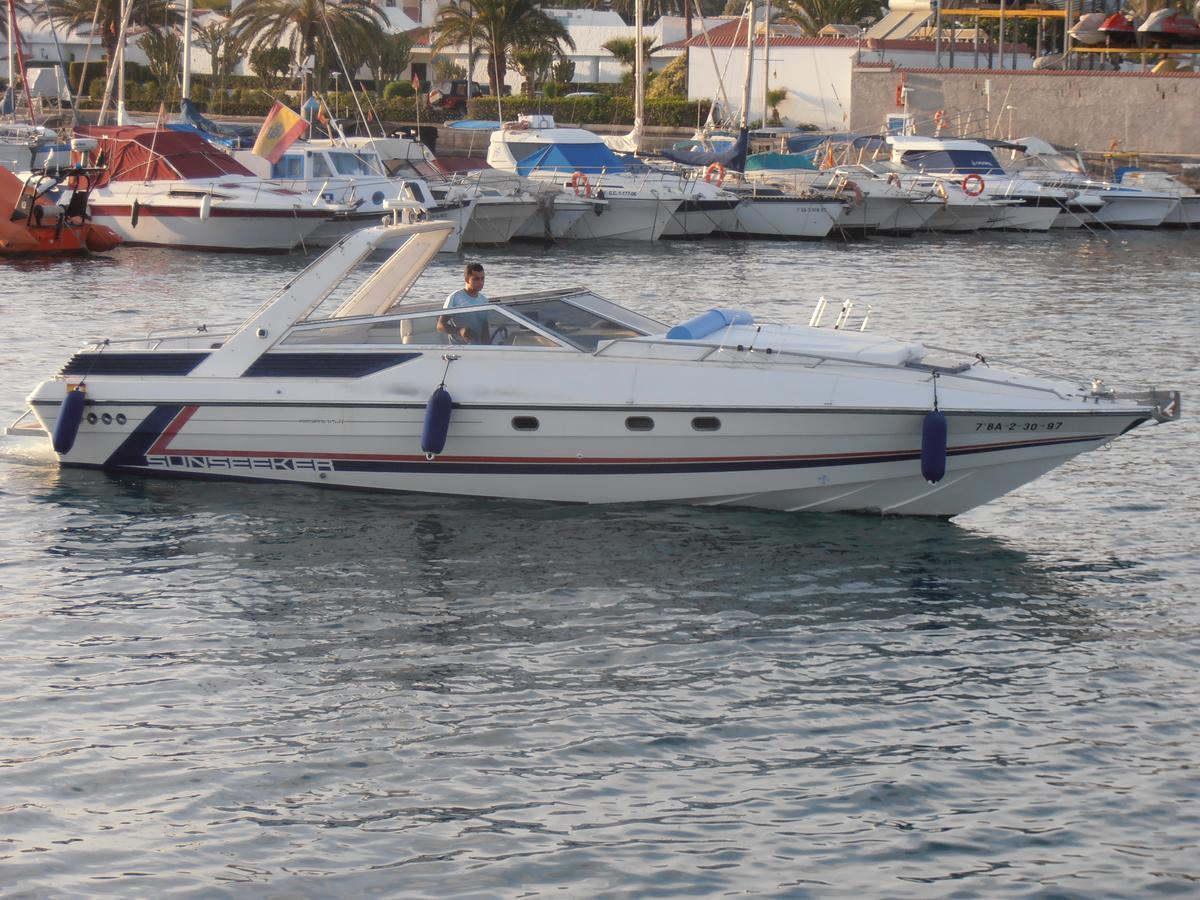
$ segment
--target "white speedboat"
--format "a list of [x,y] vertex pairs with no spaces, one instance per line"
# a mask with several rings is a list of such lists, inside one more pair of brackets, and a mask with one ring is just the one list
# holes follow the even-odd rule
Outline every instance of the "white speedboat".
[[293,143],[276,164],[245,150],[234,151],[233,156],[250,170],[284,188],[300,192],[312,192],[328,201],[342,203],[345,208],[325,221],[306,238],[306,246],[328,247],[355,230],[378,224],[388,213],[389,204],[398,200],[416,199],[426,206],[429,217],[452,222],[456,229],[444,248],[444,252],[458,252],[476,205],[471,197],[436,197],[428,184],[417,175],[395,176],[388,173],[375,150],[369,146],[354,146],[343,140],[318,139]]
[[1180,193],[1169,190],[1155,190],[1110,182],[1091,176],[1077,152],[1061,152],[1041,139],[1030,137],[1013,142],[1022,151],[1006,168],[1024,177],[1048,185],[1086,192],[1103,200],[1103,206],[1093,213],[1079,215],[1085,224],[1098,224],[1113,228],[1152,228],[1162,226],[1181,206]]
[[925,227],[938,209],[939,201],[913,190],[903,188],[897,175],[890,177],[874,172],[864,165],[840,165],[826,170],[761,168],[754,172],[754,178],[770,185],[787,188],[793,192],[815,192],[821,196],[841,200],[849,207],[836,221],[835,227],[840,231],[863,234],[910,234]]
[[[714,309],[671,328],[579,287],[523,294],[448,313],[438,297],[414,284],[453,227],[447,222],[429,222],[356,231],[312,264],[239,326],[92,342],[27,398],[38,426],[50,435],[61,464],[134,474],[246,479],[324,486],[587,503],[665,502],[788,510],[853,511],[951,516],[991,500],[1149,420],[1169,421],[1179,417],[1179,392],[1116,393],[1101,384],[1026,375],[860,331],[758,323],[746,312]],[[471,315],[482,344],[452,345],[446,316]],[[363,280],[355,270],[385,241],[401,241],[399,249]],[[348,277],[358,286],[348,293],[338,289]]]
[[641,167],[636,168],[613,152],[597,134],[580,128],[557,128],[551,116],[522,116],[516,123],[510,122],[490,136],[487,161],[492,167],[550,185],[581,199],[599,199],[607,202],[593,214],[582,214],[565,234],[566,238],[653,241],[659,239],[673,222],[674,214],[695,190],[696,182]]
[[989,146],[979,141],[895,135],[885,138],[892,148],[892,161],[923,173],[960,178],[960,188],[968,195],[1003,202],[1002,215],[991,227],[1009,230],[1032,231],[1048,231],[1073,197],[1073,191],[1007,173]]
[[1163,225],[1182,227],[1195,227],[1200,224],[1200,193],[1168,173],[1159,171],[1134,169],[1121,173],[1118,183],[1122,186],[1177,196],[1180,203],[1164,218]]
[[208,250],[285,252],[302,243],[332,217],[349,211],[352,206],[261,179],[194,133],[134,126],[78,128],[77,132],[96,141],[95,160],[102,160],[107,168],[90,193],[89,206],[93,221],[114,230],[126,244]]

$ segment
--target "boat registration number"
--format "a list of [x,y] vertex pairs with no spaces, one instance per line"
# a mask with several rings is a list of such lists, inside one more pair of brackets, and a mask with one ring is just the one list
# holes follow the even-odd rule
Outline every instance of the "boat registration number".
[[980,421],[975,423],[975,432],[1022,432],[1055,431],[1061,429],[1064,423],[1060,421],[1050,421],[1046,422],[1032,421],[1019,422],[1015,421],[993,420],[995,421]]

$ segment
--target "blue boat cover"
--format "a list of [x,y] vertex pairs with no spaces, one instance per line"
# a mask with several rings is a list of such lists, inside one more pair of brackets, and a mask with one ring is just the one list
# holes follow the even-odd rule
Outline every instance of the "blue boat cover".
[[745,170],[748,144],[748,132],[743,128],[739,133],[737,140],[727,147],[720,150],[694,150],[671,148],[660,151],[663,157],[685,165],[701,167],[717,163],[732,171],[741,172]]
[[167,126],[174,130],[195,132],[211,142],[235,149],[248,149],[252,147],[259,131],[253,126],[221,126],[201,114],[192,101],[186,98],[181,100],[181,115],[183,128],[172,125]]
[[518,174],[525,176],[538,169],[545,169],[565,171],[577,171],[585,174],[616,173],[625,173],[629,167],[626,162],[605,145],[601,143],[589,144],[559,144],[551,143],[518,162],[517,167]]

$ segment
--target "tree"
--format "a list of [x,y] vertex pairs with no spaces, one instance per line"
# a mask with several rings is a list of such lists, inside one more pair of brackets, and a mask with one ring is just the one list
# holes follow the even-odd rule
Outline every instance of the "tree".
[[178,73],[181,69],[183,47],[181,38],[171,29],[151,29],[138,40],[137,45],[147,57],[148,68],[158,84],[163,99],[174,101],[174,89]]
[[479,47],[488,60],[488,75],[493,93],[502,93],[510,55],[514,50],[548,50],[556,57],[562,57],[564,46],[574,49],[575,43],[564,25],[541,10],[535,0],[458,0],[440,11],[434,26],[433,52],[449,47],[468,47],[468,52]]
[[400,80],[411,61],[413,43],[411,37],[406,32],[384,36],[382,40],[376,44],[368,58],[367,63],[371,69],[377,84]]
[[551,67],[554,61],[554,56],[546,49],[534,49],[518,48],[513,51],[512,56],[514,66],[523,77],[524,81],[522,90],[524,94],[531,95],[537,87],[549,80]]
[[[67,29],[88,31],[96,14],[97,30],[100,42],[109,61],[115,58],[122,20],[121,11],[121,0],[46,0],[41,19]],[[135,25],[152,28],[181,26],[183,20],[173,0],[140,0],[132,6],[129,22],[131,26]]]
[[[613,55],[619,63],[632,71],[636,65],[636,39],[631,37],[620,37],[611,39],[601,46]],[[643,38],[643,60],[648,61],[651,55],[661,48],[653,45],[653,38]]]
[[686,54],[681,54],[664,68],[647,88],[645,96],[649,99],[686,98],[688,86],[688,60]]
[[[334,44],[347,54],[359,56],[362,47],[373,47],[383,40],[386,15],[370,0],[340,0],[336,2],[321,0],[246,0],[233,15],[235,33],[249,51],[259,47],[286,47],[294,60],[302,63],[312,57],[316,71],[323,84],[331,70],[341,71],[343,65],[338,62]],[[358,55],[350,48],[359,48]]]
[[241,44],[234,32],[231,21],[223,20],[196,27],[194,31],[195,40],[209,53],[215,100],[218,111],[223,109],[227,79],[241,60]]
[[795,24],[808,36],[815,36],[826,24],[854,24],[864,17],[877,14],[879,5],[873,0],[779,0],[779,13],[774,20]]
[[291,51],[285,45],[276,47],[258,47],[251,52],[250,61],[250,68],[259,79],[264,89],[269,93],[275,93],[285,82],[292,63]]
[[781,119],[778,108],[781,103],[786,99],[788,91],[781,88],[779,89],[769,89],[766,93],[766,103],[771,108],[772,114],[771,124],[777,125],[781,124]]
[[[0,7],[0,39],[6,40],[8,32],[9,6],[8,2],[4,2]],[[14,4],[14,11],[17,17],[28,14],[26,3],[17,1]]]

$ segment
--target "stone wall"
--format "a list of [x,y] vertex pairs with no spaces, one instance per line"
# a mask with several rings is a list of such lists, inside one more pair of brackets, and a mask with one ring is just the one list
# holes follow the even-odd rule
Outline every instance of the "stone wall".
[[1093,153],[1118,151],[1200,157],[1200,73],[1173,72],[1160,74],[1098,71],[1039,72],[1035,71],[912,69],[856,66],[852,77],[851,130],[862,132],[878,132],[888,114],[897,112],[896,91],[903,79],[910,109],[922,133],[931,133],[935,114],[941,109],[946,123],[942,136],[1039,137],[1055,144]]

